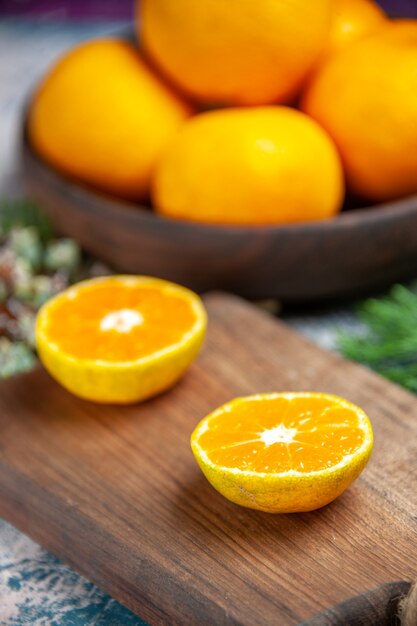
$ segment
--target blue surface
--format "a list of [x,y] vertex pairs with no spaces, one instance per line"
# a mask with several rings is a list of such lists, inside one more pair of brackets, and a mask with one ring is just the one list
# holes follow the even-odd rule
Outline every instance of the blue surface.
[[58,560],[4,521],[0,521],[0,625],[21,626],[29,624],[36,626],[146,626],[146,623],[101,591],[94,585],[81,577]]

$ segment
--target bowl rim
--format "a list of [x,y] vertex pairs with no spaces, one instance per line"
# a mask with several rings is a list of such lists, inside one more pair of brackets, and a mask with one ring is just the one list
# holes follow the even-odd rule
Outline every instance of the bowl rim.
[[379,204],[362,207],[344,211],[332,217],[319,220],[281,224],[243,225],[206,223],[178,218],[173,218],[156,213],[151,207],[142,203],[112,196],[74,178],[56,168],[38,153],[29,140],[27,129],[28,112],[32,98],[28,98],[23,111],[20,140],[23,158],[28,158],[47,176],[53,185],[65,186],[66,192],[72,196],[81,194],[94,211],[95,203],[99,200],[101,205],[109,210],[123,211],[136,221],[144,221],[150,223],[165,225],[170,228],[211,234],[239,236],[247,236],[253,234],[265,234],[272,235],[293,234],[297,232],[309,233],[320,232],[342,228],[352,228],[363,225],[369,226],[376,223],[396,221],[400,218],[417,212],[417,194]]

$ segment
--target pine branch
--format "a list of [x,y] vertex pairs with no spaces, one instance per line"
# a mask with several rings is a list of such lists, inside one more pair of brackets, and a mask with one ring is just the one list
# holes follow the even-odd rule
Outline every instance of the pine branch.
[[18,199],[0,198],[0,235],[4,236],[12,230],[11,229],[31,226],[35,227],[40,237],[44,241],[48,241],[53,235],[53,229],[49,220],[38,208],[34,203],[28,200]]
[[362,323],[362,329],[354,336],[341,331],[338,335],[338,347],[342,354],[348,358],[368,366],[387,378],[417,393],[417,287],[407,288],[400,285],[395,285],[386,297],[379,299],[371,299],[361,304],[358,310],[358,316]]

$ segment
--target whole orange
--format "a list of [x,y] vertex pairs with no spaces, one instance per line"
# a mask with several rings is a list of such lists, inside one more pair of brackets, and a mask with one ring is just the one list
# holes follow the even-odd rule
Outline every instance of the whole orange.
[[28,129],[31,142],[40,155],[57,168],[79,180],[116,195],[133,198],[146,197],[150,178],[156,161],[185,118],[191,113],[190,108],[161,81],[146,65],[133,45],[119,40],[107,39],[93,41],[76,48],[60,59],[36,93],[30,109]]
[[146,50],[152,58],[172,80],[202,102],[245,104],[266,104],[285,101],[294,95],[323,50],[329,32],[333,0],[210,0],[141,0],[138,4],[138,23],[140,27],[140,36]]
[[387,201],[417,192],[417,20],[403,20],[391,24],[366,37],[355,42],[328,60],[317,73],[306,91],[302,104],[303,110],[319,122],[333,138],[342,157],[350,189],[356,194],[372,201]]
[[386,16],[382,9],[372,0],[334,0],[334,6],[332,24],[330,32],[330,38],[328,50],[331,53],[341,49],[346,45],[351,43],[355,40],[375,30],[386,23]]
[[208,112],[195,116],[184,125],[157,166],[153,182],[152,194],[156,210],[168,217],[219,224],[275,224],[313,220],[331,217],[340,209],[344,188],[342,167],[334,144],[320,126],[299,111],[281,106],[227,109]]

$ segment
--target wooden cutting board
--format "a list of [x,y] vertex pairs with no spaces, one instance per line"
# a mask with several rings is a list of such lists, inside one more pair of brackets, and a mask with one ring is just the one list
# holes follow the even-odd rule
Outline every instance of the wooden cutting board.
[[[152,624],[179,625],[293,625],[323,609],[385,581],[417,578],[417,398],[364,369],[316,348],[270,316],[231,296],[213,294],[206,298],[210,322],[205,350],[182,382],[171,391],[145,404],[129,407],[101,406],[79,400],[58,387],[42,370],[4,382],[0,388],[0,514]],[[364,407],[373,422],[376,438],[373,458],[360,479],[338,500],[321,510],[307,514],[276,516],[239,508],[222,498],[204,479],[191,454],[188,437],[198,421],[217,406],[238,395],[273,390],[319,390],[339,394]]]

